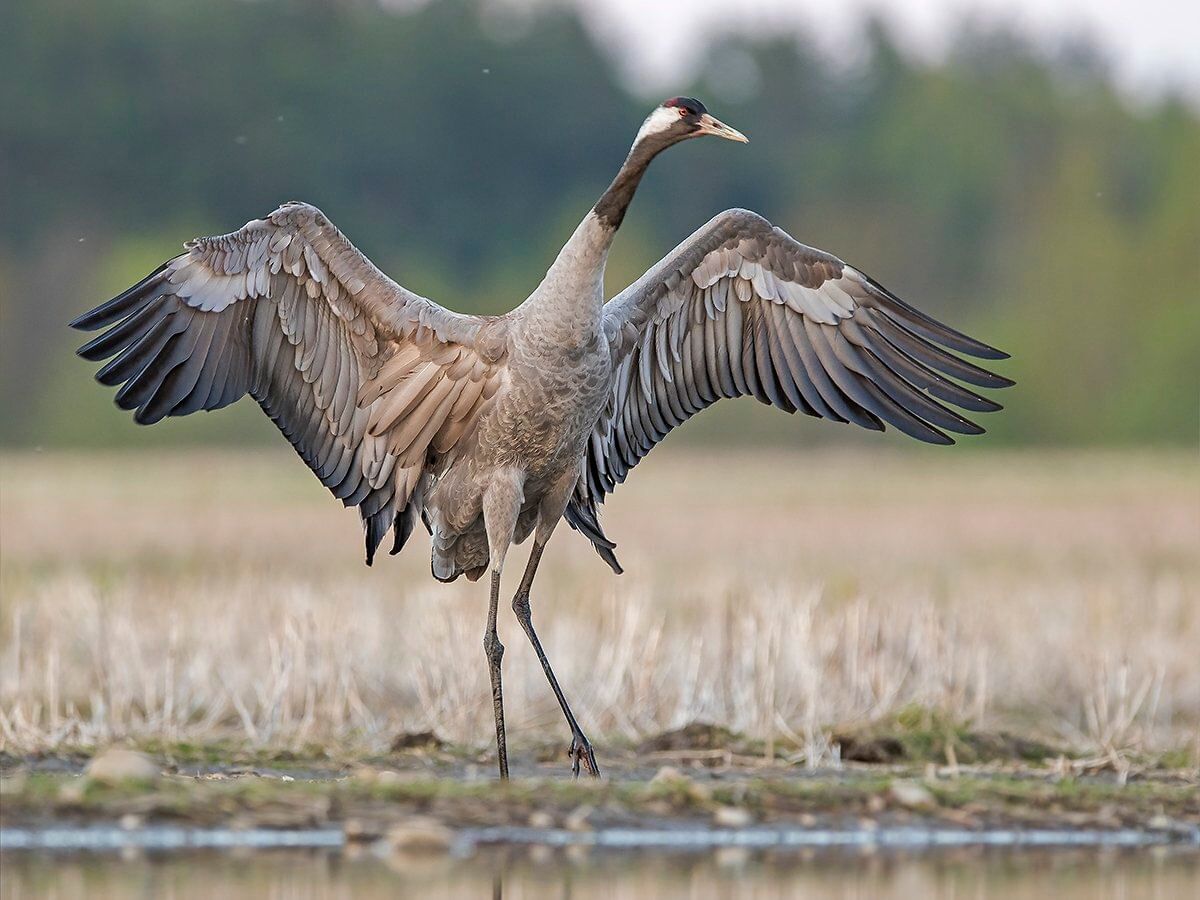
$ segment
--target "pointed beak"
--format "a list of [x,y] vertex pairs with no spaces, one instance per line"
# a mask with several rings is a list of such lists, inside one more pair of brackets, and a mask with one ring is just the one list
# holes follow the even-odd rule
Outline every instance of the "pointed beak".
[[707,113],[700,116],[699,125],[699,134],[706,134],[742,143],[748,143],[749,139],[744,134],[729,126]]

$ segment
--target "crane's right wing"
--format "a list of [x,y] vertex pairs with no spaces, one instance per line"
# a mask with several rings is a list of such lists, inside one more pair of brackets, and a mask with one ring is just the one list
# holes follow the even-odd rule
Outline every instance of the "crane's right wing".
[[96,375],[101,384],[120,386],[115,401],[141,424],[226,406],[249,392],[327,488],[347,506],[358,506],[365,526],[368,564],[388,527],[396,527],[396,553],[411,530],[420,504],[409,503],[420,490],[425,468],[453,451],[507,379],[507,322],[502,319],[459,315],[401,287],[377,268],[314,206],[291,202],[231,234],[189,241],[185,253],[167,262],[126,292],[72,321],[72,328],[105,331],[77,351],[87,360],[109,360]]
[[1013,383],[948,351],[993,360],[1007,355],[917,311],[866,275],[832,255],[800,243],[753,212],[733,208],[716,216],[606,305],[604,323],[613,353],[616,381],[607,409],[591,437],[581,479],[565,514],[569,523],[587,536],[611,566],[618,568],[598,520],[598,504],[672,429],[721,398],[750,396],[781,409],[882,431],[887,423],[917,440],[942,444],[954,443],[947,433],[978,434],[984,430],[940,401],[974,412],[992,412],[1001,406],[965,388],[954,379],[993,389]]

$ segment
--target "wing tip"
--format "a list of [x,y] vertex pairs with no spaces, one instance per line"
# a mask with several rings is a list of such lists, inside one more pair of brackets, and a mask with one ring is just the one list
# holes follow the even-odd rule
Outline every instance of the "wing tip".
[[939,446],[951,446],[957,443],[956,439],[936,429],[932,429],[936,432],[936,437],[932,435],[926,437],[918,438],[928,443]]
[[975,358],[996,361],[1011,359],[1011,354],[963,333],[936,320],[932,320],[951,333],[960,345],[959,347],[943,344]]
[[875,279],[855,267],[854,270],[859,275],[881,296],[895,305],[901,313],[916,318],[917,324],[932,332],[932,338],[943,345],[976,358],[996,361],[1010,359],[1011,354],[968,335],[911,305]]
[[148,406],[141,406],[136,409],[133,416],[133,421],[140,426],[147,426],[155,424],[165,418],[167,413],[164,411],[147,412]]
[[168,266],[179,257],[175,257],[161,264],[135,284],[109,300],[77,316],[67,323],[70,328],[82,331],[94,331],[127,317],[134,311],[134,306],[146,290],[158,282]]
[[109,301],[78,315],[66,324],[70,328],[79,331],[90,332],[95,331],[111,323],[108,313],[109,304],[120,298],[113,298],[113,301]]
[[624,570],[617,558],[614,551],[616,545],[614,544],[610,547],[602,547],[593,540],[593,545],[599,555],[609,566],[615,575],[620,575],[624,574]]

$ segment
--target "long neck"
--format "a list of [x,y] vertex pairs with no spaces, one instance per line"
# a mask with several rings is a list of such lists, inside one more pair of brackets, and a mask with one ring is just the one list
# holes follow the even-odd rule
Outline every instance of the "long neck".
[[593,210],[600,223],[612,236],[620,226],[639,184],[653,158],[670,144],[660,137],[648,135],[635,143],[614,180],[600,198]]
[[553,305],[556,319],[572,330],[591,330],[602,317],[604,268],[611,244],[640,182],[652,159],[670,143],[659,135],[639,136],[613,181],[564,245],[539,287],[527,302],[536,306]]

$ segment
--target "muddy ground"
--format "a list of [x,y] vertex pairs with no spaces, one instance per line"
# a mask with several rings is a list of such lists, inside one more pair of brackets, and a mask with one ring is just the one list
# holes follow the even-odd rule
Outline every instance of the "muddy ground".
[[175,825],[204,827],[341,828],[351,841],[459,828],[530,827],[576,831],[611,828],[750,827],[853,829],[915,825],[969,829],[1138,829],[1181,843],[1200,844],[1200,776],[1195,769],[1107,760],[996,758],[964,764],[903,759],[887,762],[846,761],[836,767],[809,769],[782,756],[770,759],[711,733],[693,730],[667,734],[637,747],[606,751],[601,757],[604,780],[573,779],[560,747],[514,747],[511,783],[497,783],[491,758],[445,745],[431,735],[404,735],[385,756],[341,760],[299,753],[262,753],[222,747],[157,747],[139,751],[153,764],[135,777],[113,777],[87,752],[19,758],[0,755],[0,825],[11,828],[72,824]]

